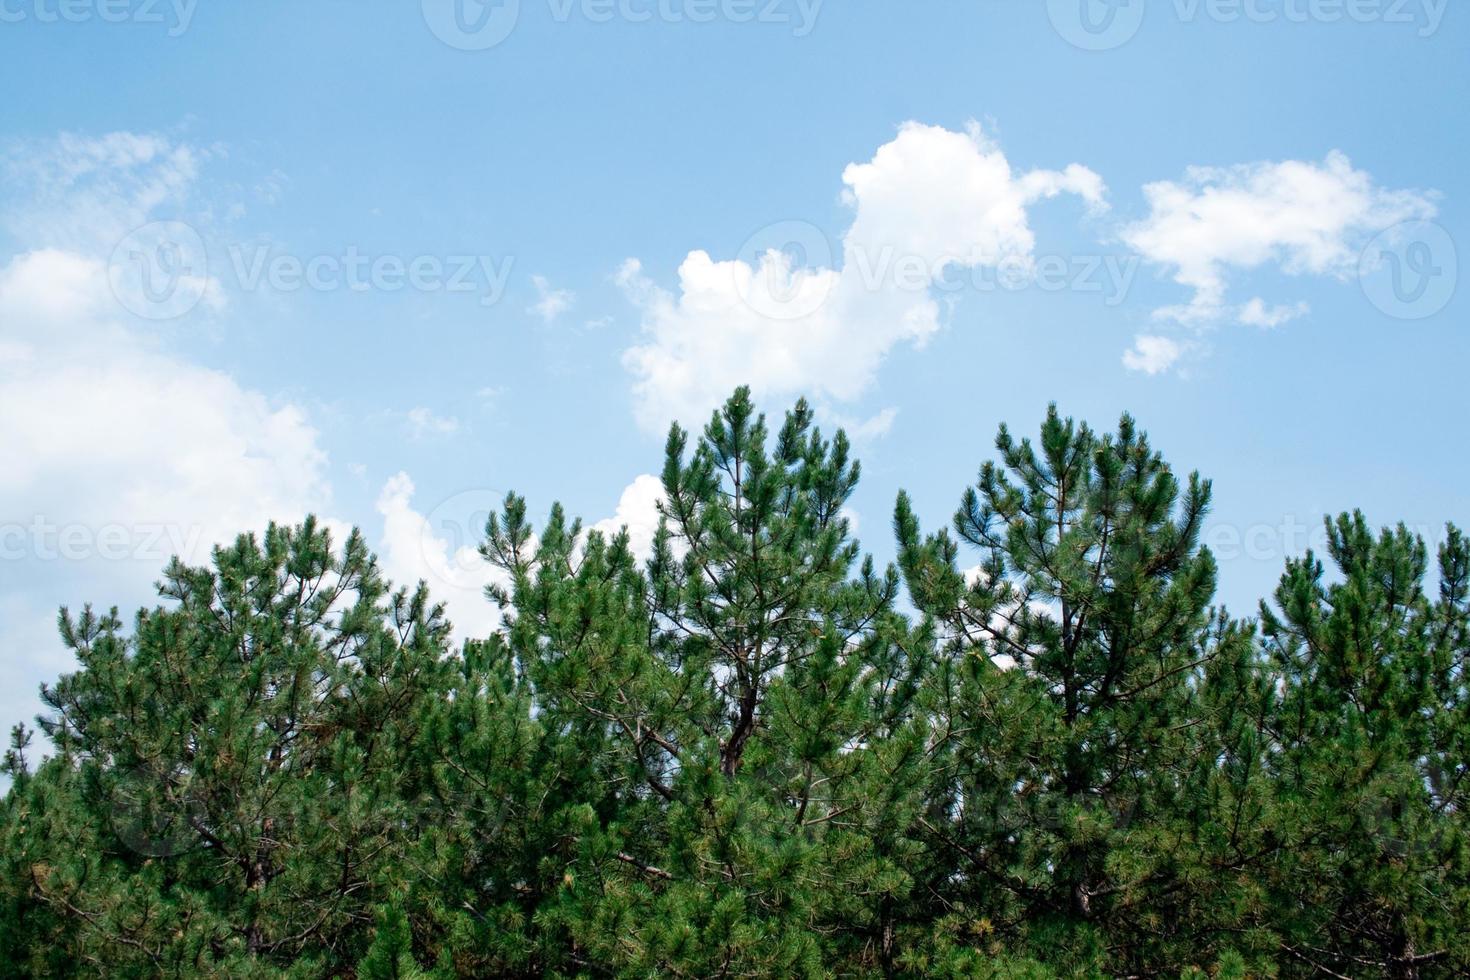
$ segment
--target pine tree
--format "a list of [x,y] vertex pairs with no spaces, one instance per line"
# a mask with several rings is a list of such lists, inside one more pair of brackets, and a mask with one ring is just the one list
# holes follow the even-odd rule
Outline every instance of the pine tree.
[[425,707],[420,740],[406,764],[425,775],[428,787],[415,815],[418,837],[405,856],[401,876],[403,906],[420,936],[419,962],[434,962],[439,974],[491,976],[537,973],[556,959],[537,944],[532,923],[540,905],[560,882],[560,873],[550,868],[559,854],[556,829],[549,819],[569,781],[569,754],[547,755],[548,734],[535,716],[528,685],[514,667],[502,636],[467,642],[443,688]]
[[667,443],[661,523],[646,570],[636,569],[623,534],[608,542],[555,511],[535,545],[519,499],[490,525],[486,554],[512,576],[510,643],[532,684],[543,727],[572,748],[554,751],[573,760],[581,797],[562,795],[563,814],[552,817],[581,848],[548,921],[567,930],[577,954],[639,970],[820,974],[825,955],[893,959],[897,910],[910,881],[900,867],[906,818],[900,812],[922,752],[909,711],[925,653],[892,608],[898,577],[862,560],[842,509],[859,476],[844,435],[823,440],[804,402],[789,413],[773,441],[743,388],[712,419],[691,454],[687,433],[674,426]]
[[1198,710],[1198,681],[1225,641],[1240,642],[1210,614],[1216,565],[1198,545],[1211,487],[1193,474],[1183,487],[1127,415],[1114,435],[1097,436],[1051,407],[1037,443],[1014,439],[1003,425],[996,442],[1000,463],[986,462],[954,517],[954,534],[981,553],[976,567],[961,570],[957,541],[946,532],[923,539],[907,496],[900,495],[894,517],[904,573],[915,605],[945,628],[947,654],[927,696],[938,728],[937,765],[924,828],[936,855],[930,889],[970,920],[955,923],[998,952],[1034,950],[1060,968],[1111,971],[1125,967],[1164,932],[1175,869],[1158,857],[1159,822],[1178,809],[1193,749],[1187,733]]
[[17,791],[22,820],[9,826],[8,875],[24,879],[27,898],[64,937],[63,954],[78,970],[250,974],[272,965],[307,976],[356,959],[362,937],[357,923],[397,871],[418,779],[405,762],[416,739],[420,702],[438,687],[448,628],[423,591],[389,597],[360,536],[354,534],[337,557],[326,531],[310,520],[295,530],[272,526],[261,541],[249,536],[215,552],[213,569],[171,564],[159,590],[171,605],[140,613],[129,635],[115,613],[60,614],[61,634],[81,668],[42,692],[53,714],[42,722],[57,754]]
[[1285,953],[1309,969],[1407,978],[1470,971],[1470,947],[1463,926],[1470,916],[1470,838],[1467,834],[1466,675],[1470,546],[1453,526],[1439,554],[1439,599],[1433,602],[1423,591],[1429,556],[1424,542],[1402,526],[1374,537],[1361,513],[1327,521],[1327,549],[1340,580],[1327,582],[1322,562],[1313,554],[1289,562],[1272,607],[1262,604],[1262,630],[1283,690],[1269,728],[1275,749],[1270,756],[1278,801],[1273,828],[1282,842],[1270,871]]
[[[1001,435],[948,531],[924,537],[906,494],[894,509],[899,566],[879,571],[853,538],[845,509],[860,474],[843,433],[824,439],[803,402],[772,433],[741,388],[695,438],[675,425],[666,444],[660,524],[649,556],[634,556],[628,535],[591,532],[558,507],[534,530],[516,494],[488,523],[482,554],[507,577],[486,596],[502,607],[502,626],[456,650],[425,587],[393,592],[355,531],[338,551],[316,521],[240,538],[201,569],[171,562],[159,587],[163,602],[125,626],[116,611],[60,614],[60,633],[79,668],[44,689],[43,744],[17,725],[0,769],[12,782],[0,806],[0,974],[22,976],[418,977],[487,976],[1257,976],[1450,977],[1470,973],[1470,777],[1470,543],[1452,526],[1439,552],[1432,596],[1428,547],[1402,527],[1375,536],[1359,514],[1328,522],[1329,566],[1311,554],[1291,562],[1257,625],[1212,607],[1216,564],[1199,542],[1211,485],[1177,478],[1128,416],[1107,436],[1049,412],[1037,443]],[[918,616],[898,609],[903,583]]]

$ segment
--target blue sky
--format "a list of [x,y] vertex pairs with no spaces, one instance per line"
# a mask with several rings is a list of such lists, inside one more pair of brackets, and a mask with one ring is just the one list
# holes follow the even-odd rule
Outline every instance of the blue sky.
[[173,544],[196,557],[230,531],[311,511],[363,529],[397,578],[428,577],[465,633],[493,626],[481,567],[455,560],[490,500],[514,487],[542,514],[554,498],[591,521],[647,527],[668,417],[698,422],[721,391],[746,379],[773,413],[807,393],[828,422],[853,428],[866,475],[852,506],[864,546],[887,558],[892,497],[905,486],[931,528],[946,521],[1004,421],[1031,433],[1049,401],[1103,429],[1131,410],[1176,467],[1213,477],[1223,600],[1246,615],[1329,511],[1361,506],[1372,520],[1434,528],[1465,516],[1462,388],[1470,355],[1464,290],[1454,289],[1470,229],[1466,159],[1470,18],[1439,0],[920,2],[886,5],[786,0],[525,0],[455,17],[451,2],[195,4],[177,0],[0,0],[0,381],[0,439],[10,470],[0,481],[0,651],[8,680],[0,704],[5,720],[33,714],[35,685],[68,666],[51,629],[58,604],[141,604]]

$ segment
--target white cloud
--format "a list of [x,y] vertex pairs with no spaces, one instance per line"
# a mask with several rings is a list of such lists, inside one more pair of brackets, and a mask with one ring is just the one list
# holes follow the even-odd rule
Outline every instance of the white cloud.
[[207,556],[207,545],[276,518],[293,520],[329,501],[325,455],[303,413],[292,405],[274,405],[263,395],[243,388],[229,376],[158,353],[114,350],[104,357],[56,357],[51,350],[32,360],[0,367],[0,441],[7,449],[8,466],[0,477],[0,512],[30,516],[44,515],[52,522],[132,526],[171,525],[206,549],[189,556],[196,560]]
[[614,516],[592,524],[590,529],[599,531],[609,540],[626,527],[629,534],[629,547],[635,557],[642,563],[652,555],[653,543],[659,520],[658,506],[664,499],[663,483],[656,475],[642,474],[626,487],[620,497]]
[[802,238],[813,264],[798,266],[787,253],[774,250],[718,262],[703,250],[690,252],[679,267],[677,293],[665,291],[645,276],[637,260],[626,261],[615,279],[642,314],[642,338],[624,353],[624,364],[634,377],[635,415],[642,426],[656,432],[673,419],[697,423],[737,385],[749,382],[760,397],[786,397],[800,393],[846,402],[865,391],[888,352],[901,343],[921,345],[941,327],[940,309],[929,289],[948,267],[995,266],[1002,261],[1029,261],[1035,244],[1026,209],[1037,200],[1065,192],[1080,195],[1093,211],[1104,207],[1102,179],[1077,163],[1061,171],[1014,172],[1001,149],[975,126],[963,133],[909,122],[866,163],[849,165],[843,173],[844,199],[854,210],[854,220],[843,240],[841,269],[820,252],[831,251],[815,228]]
[[536,275],[531,278],[538,295],[538,301],[528,308],[527,312],[536,315],[548,324],[572,307],[575,301],[575,295],[571,290],[553,288],[545,277]]
[[843,173],[844,198],[855,210],[855,219],[843,242],[846,254],[863,249],[874,263],[887,249],[899,256],[918,256],[934,269],[944,264],[993,265],[1006,257],[1029,256],[1035,244],[1027,219],[1027,207],[1038,199],[1053,197],[1064,191],[1081,196],[1093,210],[1104,207],[1104,187],[1100,177],[1076,163],[1061,171],[1037,171],[1016,175],[1000,147],[974,124],[964,133],[908,122],[896,138],[878,149],[870,162],[849,165]]
[[1383,189],[1336,150],[1319,163],[1301,161],[1263,162],[1223,168],[1191,167],[1180,182],[1162,181],[1144,186],[1149,216],[1122,229],[1122,240],[1148,260],[1172,268],[1175,282],[1194,291],[1189,303],[1157,309],[1155,317],[1196,326],[1231,318],[1256,325],[1276,325],[1306,311],[1301,303],[1270,308],[1259,298],[1235,308],[1226,300],[1231,272],[1274,265],[1287,274],[1347,277],[1356,267],[1359,251],[1372,235],[1401,221],[1432,217],[1436,207],[1426,195],[1413,191]]
[[[433,600],[444,603],[457,640],[486,637],[502,624],[498,606],[484,594],[488,585],[509,586],[509,576],[486,561],[478,549],[483,540],[487,515],[501,506],[503,493],[486,489],[461,491],[424,512],[414,508],[415,486],[408,474],[400,472],[386,482],[377,500],[377,511],[384,520],[377,550],[383,571],[397,586],[412,588],[420,581],[427,583]],[[587,530],[597,530],[609,539],[627,527],[632,554],[641,562],[649,559],[658,522],[658,504],[663,498],[662,482],[654,475],[640,475],[622,491],[614,516],[591,523]]]
[[7,682],[0,689],[0,724],[8,731],[13,724],[22,723],[34,729],[34,719],[42,707],[38,694],[40,683],[52,683],[61,674],[75,669],[76,663],[57,636],[57,603],[40,603],[33,595],[17,591],[7,582],[6,591],[0,594],[0,662]]
[[508,585],[508,577],[478,554],[487,507],[497,504],[492,491],[459,495],[425,515],[412,507],[415,488],[408,474],[399,472],[384,485],[376,505],[383,522],[378,554],[383,571],[396,585],[412,589],[420,581],[426,582],[434,600],[445,604],[457,640],[486,637],[501,624],[499,607],[484,594],[489,584]]
[[1273,328],[1310,313],[1310,305],[1304,301],[1286,305],[1267,306],[1264,300],[1256,296],[1241,307],[1238,316],[1240,323],[1267,328]]
[[51,247],[104,256],[130,232],[154,219],[158,210],[186,205],[195,187],[201,164],[220,152],[155,135],[118,132],[95,138],[65,133],[56,138],[12,144],[0,154],[0,171],[13,188],[25,190],[22,198],[8,207],[0,221],[19,240],[36,249]]
[[459,431],[460,421],[452,416],[439,416],[426,407],[419,406],[409,410],[405,415],[411,436],[417,441],[433,436],[449,435]]
[[55,337],[56,332],[73,328],[89,331],[103,325],[97,320],[112,312],[104,263],[97,259],[56,248],[42,248],[15,256],[0,271],[0,310],[7,332],[13,339],[23,331]]
[[885,436],[890,432],[898,413],[896,407],[886,407],[875,414],[866,418],[857,417],[834,411],[824,406],[819,409],[818,417],[825,425],[842,429],[854,442],[865,442]]
[[124,314],[108,286],[107,259],[119,237],[151,219],[154,209],[187,201],[201,151],[157,137],[114,134],[94,141],[74,137],[10,148],[3,156],[9,191],[0,218],[22,247],[0,262],[0,324],[6,337],[0,359],[0,542],[7,573],[7,614],[0,622],[0,651],[13,691],[2,706],[10,720],[35,714],[35,686],[69,666],[53,633],[43,640],[39,623],[54,622],[56,606],[93,599],[124,606],[151,600],[153,581],[173,553],[195,563],[208,561],[210,546],[275,520],[293,522],[331,505],[326,455],[304,411],[163,349],[163,336]]
[[[195,153],[154,138],[114,134],[93,142],[68,136],[35,152],[53,170],[41,178],[41,200],[52,183],[64,186],[86,205],[70,204],[70,235],[79,245],[96,242],[95,252],[49,245],[15,254],[0,268],[0,320],[15,349],[24,348],[24,356],[0,359],[0,440],[8,463],[0,477],[0,512],[91,526],[173,523],[206,546],[274,518],[295,519],[329,501],[325,456],[303,411],[241,386],[228,375],[162,352],[158,341],[121,314],[109,288],[104,257],[109,245],[97,232],[119,214],[147,219],[147,206],[185,195]],[[7,163],[14,170],[23,170],[13,152]]]
[[1178,361],[1185,349],[1178,341],[1166,337],[1154,335],[1137,335],[1135,339],[1133,348],[1124,352],[1122,362],[1127,369],[1155,375],[1167,370]]

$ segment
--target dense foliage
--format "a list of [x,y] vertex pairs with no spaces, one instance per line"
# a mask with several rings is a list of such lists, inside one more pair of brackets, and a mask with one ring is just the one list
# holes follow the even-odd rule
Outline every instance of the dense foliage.
[[488,525],[481,553],[504,573],[502,629],[458,649],[425,588],[393,592],[356,533],[338,549],[315,522],[240,538],[203,569],[171,564],[160,586],[164,603],[125,626],[116,612],[61,613],[61,636],[80,668],[43,690],[45,746],[19,726],[4,764],[13,784],[0,809],[0,971],[17,976],[931,976],[1444,977],[1470,974],[1470,677],[1470,543],[1451,527],[1436,559],[1403,527],[1375,535],[1358,514],[1328,521],[1328,554],[1292,560],[1256,619],[1235,619],[1214,606],[1216,562],[1201,544],[1211,485],[1177,477],[1127,416],[1107,435],[1049,413],[1035,442],[1001,434],[948,530],[925,534],[903,494],[895,507],[898,567],[881,569],[858,551],[844,508],[860,474],[843,434],[824,439],[802,403],[771,433],[740,390],[695,439],[675,426],[667,442],[661,524],[647,561],[555,509],[538,529],[514,494]]

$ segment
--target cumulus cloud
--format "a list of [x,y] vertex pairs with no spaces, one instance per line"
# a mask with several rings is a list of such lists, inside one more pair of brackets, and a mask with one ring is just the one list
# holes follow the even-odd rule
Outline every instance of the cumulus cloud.
[[630,551],[642,563],[652,555],[654,537],[659,523],[659,505],[664,499],[663,483],[658,477],[650,474],[644,474],[639,476],[623,490],[613,516],[592,524],[590,529],[598,531],[610,539],[626,527],[628,532]]
[[910,122],[901,128],[898,137],[878,149],[870,162],[850,164],[843,173],[844,198],[856,213],[843,244],[848,257],[860,251],[875,261],[886,252],[899,256],[916,256],[937,273],[946,265],[997,265],[1002,259],[1030,256],[1036,242],[1027,220],[1027,207],[1036,201],[1066,192],[1078,195],[1094,210],[1104,208],[1104,184],[1098,175],[1076,163],[1059,172],[1040,170],[1017,174],[998,145],[975,124],[964,133]]
[[0,623],[0,655],[13,682],[1,708],[11,721],[35,713],[35,687],[58,672],[59,641],[39,624],[54,623],[56,606],[91,598],[126,605],[149,600],[160,566],[175,553],[194,563],[207,560],[212,545],[273,520],[292,521],[331,505],[326,455],[304,410],[165,350],[160,336],[126,313],[108,284],[107,263],[115,242],[162,209],[186,202],[202,152],[158,137],[115,134],[95,140],[72,137],[8,148],[1,164],[11,181],[0,219],[21,247],[0,261],[0,442],[6,465],[0,468],[0,541],[7,570],[7,614]]
[[0,445],[6,446],[7,466],[0,478],[0,510],[68,523],[134,525],[168,522],[190,530],[204,545],[275,518],[294,518],[329,501],[325,455],[303,410],[246,388],[227,375],[169,354],[115,302],[107,280],[103,228],[124,223],[102,217],[103,212],[147,219],[147,207],[184,195],[194,154],[154,138],[114,134],[91,143],[68,136],[38,153],[57,172],[42,179],[41,199],[54,182],[74,191],[86,217],[99,220],[90,232],[73,221],[74,250],[50,244],[14,254],[0,268],[0,315],[13,355],[0,360]]
[[99,319],[111,311],[104,264],[98,259],[56,248],[47,247],[16,255],[0,270],[0,307],[8,335],[15,340],[25,331],[41,339],[72,327],[85,332],[103,325]]
[[632,373],[636,418],[646,429],[657,431],[673,419],[695,424],[737,385],[748,382],[760,397],[786,397],[801,392],[837,402],[853,400],[867,389],[881,363],[897,344],[923,345],[941,326],[940,308],[930,289],[948,269],[1030,262],[1035,242],[1026,214],[1034,202],[1063,193],[1078,195],[1093,211],[1105,207],[1103,181],[1078,163],[1059,171],[1016,172],[997,144],[973,124],[965,133],[909,122],[867,162],[852,164],[843,171],[844,200],[853,210],[853,222],[840,244],[840,264],[818,229],[775,229],[798,240],[806,253],[804,262],[777,248],[719,261],[703,250],[690,252],[679,267],[677,290],[665,290],[646,276],[636,259],[625,263],[615,279],[642,314],[642,337],[624,353],[624,366]]
[[1228,287],[1232,272],[1275,266],[1288,275],[1348,276],[1356,267],[1361,248],[1375,234],[1401,221],[1433,217],[1435,205],[1425,193],[1381,188],[1366,171],[1355,169],[1347,156],[1334,150],[1320,163],[1305,161],[1261,162],[1224,168],[1191,167],[1181,181],[1161,181],[1144,186],[1149,215],[1123,228],[1122,240],[1146,259],[1171,269],[1174,281],[1193,291],[1188,302],[1154,311],[1157,319],[1198,326],[1228,320],[1263,326],[1275,326],[1307,311],[1303,303],[1269,306],[1260,297],[1238,306],[1229,302]]
[[105,359],[69,357],[64,363],[47,351],[32,359],[0,366],[0,441],[7,449],[8,466],[0,480],[0,511],[44,518],[54,523],[135,528],[171,527],[190,545],[188,558],[198,560],[208,555],[208,545],[275,518],[293,520],[329,501],[325,454],[303,412],[292,404],[276,405],[260,393],[245,389],[227,375],[160,354],[117,350]]
[[407,473],[399,472],[385,484],[375,504],[383,522],[379,546],[379,561],[386,575],[397,585],[411,589],[421,580],[427,584],[434,600],[445,604],[457,640],[486,637],[501,624],[499,607],[484,594],[490,584],[509,585],[507,576],[477,553],[489,509],[499,504],[494,491],[471,492],[458,495],[431,509],[427,515],[414,508],[415,485]]
[[[462,491],[423,510],[415,504],[416,487],[407,473],[400,472],[386,482],[375,505],[383,521],[378,554],[384,573],[397,585],[412,589],[420,580],[426,583],[434,600],[444,603],[457,641],[488,636],[502,624],[498,606],[485,595],[489,585],[509,586],[509,576],[487,562],[479,552],[488,515],[499,508],[504,497],[499,491],[484,489]],[[639,475],[622,492],[612,516],[587,525],[610,539],[626,527],[634,556],[642,563],[650,557],[658,521],[658,504],[663,498],[662,482],[654,475]]]

